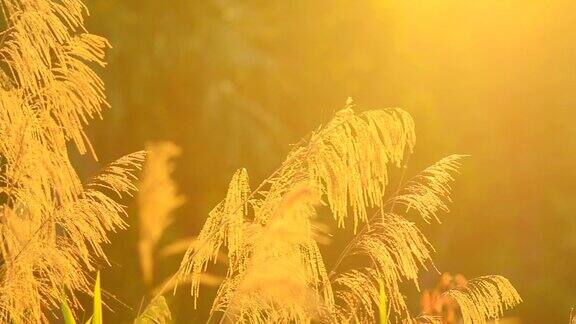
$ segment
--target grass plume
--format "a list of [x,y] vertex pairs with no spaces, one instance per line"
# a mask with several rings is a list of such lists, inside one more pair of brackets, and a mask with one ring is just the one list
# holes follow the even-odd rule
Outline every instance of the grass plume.
[[68,157],[69,143],[81,154],[96,155],[85,132],[85,127],[93,117],[101,117],[102,108],[107,106],[103,82],[91,67],[105,65],[104,52],[109,45],[106,39],[89,33],[84,29],[84,17],[87,11],[82,1],[2,0],[1,4],[7,29],[3,32],[0,50],[2,85],[0,89],[0,190],[1,196],[0,235],[0,257],[2,261],[0,272],[0,322],[47,322],[47,313],[58,309],[64,292],[72,310],[79,308],[76,296],[78,292],[90,293],[89,272],[95,269],[96,262],[107,261],[101,245],[108,243],[108,233],[126,227],[124,206],[111,197],[130,195],[135,188],[133,182],[144,156],[142,151],[123,157],[111,164],[89,182],[83,184]]
[[180,155],[181,151],[179,147],[170,142],[150,143],[146,149],[148,153],[139,187],[138,203],[139,237],[138,247],[142,274],[144,282],[149,286],[153,284],[154,274],[154,261],[158,242],[166,229],[172,222],[172,212],[184,203],[184,198],[178,194],[176,184],[171,178],[174,167],[173,159]]
[[[389,168],[403,166],[407,155],[412,152],[415,142],[414,124],[410,115],[401,109],[383,109],[356,113],[350,100],[344,109],[336,113],[333,119],[296,145],[278,169],[255,189],[251,191],[246,170],[240,169],[232,177],[226,197],[210,214],[196,241],[188,249],[175,278],[184,282],[192,275],[192,293],[196,299],[199,293],[199,278],[225,247],[229,261],[228,272],[218,291],[210,314],[222,312],[221,321],[263,323],[271,321],[319,322],[375,322],[381,305],[382,296],[386,296],[388,307],[386,313],[391,321],[438,320],[431,316],[412,317],[400,287],[402,282],[411,281],[417,286],[420,271],[433,267],[432,255],[434,248],[411,219],[414,212],[427,222],[439,219],[439,213],[448,211],[451,189],[450,185],[459,169],[463,155],[451,155],[435,163],[404,183],[396,192],[386,195],[386,188],[389,182]],[[328,273],[315,238],[313,221],[317,218],[317,208],[326,205],[338,228],[351,226],[355,236],[342,252],[333,269]],[[469,298],[485,297],[483,304],[473,305],[463,310],[464,319],[475,313],[484,318],[495,318],[494,307],[513,307],[519,302],[516,291],[499,279],[496,286],[481,285],[491,295],[473,294]],[[344,271],[340,269],[342,259],[360,256],[366,265]]]

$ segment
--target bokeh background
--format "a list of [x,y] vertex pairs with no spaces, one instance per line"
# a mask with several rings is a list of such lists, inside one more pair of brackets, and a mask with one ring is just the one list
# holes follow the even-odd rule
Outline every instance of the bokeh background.
[[[399,1],[383,0],[266,0],[165,0],[90,0],[88,29],[110,39],[109,66],[100,72],[106,82],[111,109],[89,129],[102,164],[144,146],[147,141],[170,140],[182,147],[183,153],[177,161],[176,180],[187,201],[176,213],[176,223],[164,234],[162,245],[197,233],[209,210],[224,196],[229,177],[239,167],[247,167],[254,185],[274,170],[294,143],[341,108],[350,95],[361,108],[403,107],[416,119],[418,141],[407,172],[414,173],[449,153],[469,154],[455,188],[451,213],[443,217],[443,224],[425,228],[437,250],[436,261],[438,269],[471,277],[487,274],[502,274],[511,279],[525,300],[512,314],[525,323],[565,323],[576,300],[576,22],[576,2],[572,0]],[[103,287],[118,299],[108,298],[116,313],[105,314],[110,323],[127,322],[134,317],[149,290],[142,282],[137,258],[137,209],[131,209],[130,230],[115,235],[109,250],[113,266],[103,272]],[[178,323],[203,323],[213,292],[205,288],[199,310],[195,310],[187,287],[169,299]],[[158,260],[158,283],[177,269],[179,257]],[[81,161],[84,174],[90,175],[99,165]]]

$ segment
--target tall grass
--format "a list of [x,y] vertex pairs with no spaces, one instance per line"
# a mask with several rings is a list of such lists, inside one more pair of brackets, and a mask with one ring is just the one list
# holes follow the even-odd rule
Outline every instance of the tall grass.
[[[332,120],[296,144],[279,168],[252,191],[246,170],[240,169],[233,176],[226,196],[210,213],[197,239],[186,252],[176,276],[180,280],[191,280],[194,299],[198,299],[200,279],[210,264],[217,262],[221,250],[226,250],[228,260],[226,277],[219,288],[211,310],[211,317],[220,317],[220,321],[259,323],[292,321],[297,322],[376,322],[379,310],[392,322],[441,321],[436,317],[410,314],[401,286],[404,281],[413,282],[417,289],[420,272],[435,268],[432,259],[433,247],[413,221],[417,215],[427,222],[439,222],[440,213],[448,211],[452,182],[464,155],[447,156],[401,184],[397,190],[388,192],[389,168],[405,166],[406,157],[411,153],[415,144],[414,122],[408,112],[395,108],[357,112],[351,99],[344,109],[338,112]],[[487,276],[471,280],[464,288],[446,291],[445,296],[454,300],[460,307],[464,323],[480,323],[500,317],[504,310],[515,306],[522,300],[508,280],[500,276]],[[328,269],[316,240],[318,210],[327,211],[339,230],[352,229],[354,236],[332,266]],[[354,267],[344,268],[342,261],[348,258],[354,259]]]
[[2,32],[0,47],[0,239],[0,322],[30,323],[45,322],[58,311],[62,298],[67,299],[71,313],[79,309],[77,293],[93,294],[88,280],[98,264],[108,263],[102,246],[109,242],[107,233],[126,228],[124,206],[115,199],[131,194],[136,189],[133,182],[144,156],[142,151],[121,158],[88,181],[81,181],[69,158],[69,149],[96,158],[96,154],[85,131],[86,126],[94,117],[101,117],[102,108],[107,106],[102,81],[91,67],[105,65],[104,52],[109,45],[105,38],[88,33],[84,26],[84,15],[88,12],[80,0],[53,1],[39,0],[2,0],[1,5],[6,29]]

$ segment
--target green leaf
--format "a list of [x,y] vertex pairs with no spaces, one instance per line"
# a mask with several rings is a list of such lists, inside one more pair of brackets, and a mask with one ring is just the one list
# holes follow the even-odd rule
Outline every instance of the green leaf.
[[134,324],[163,324],[168,323],[171,319],[171,313],[164,297],[162,296],[158,296],[153,299],[146,308],[142,314],[135,319]]
[[97,274],[94,290],[93,305],[93,312],[91,324],[103,324],[102,309],[101,291],[100,284],[100,275],[99,270]]
[[382,279],[380,279],[379,281],[378,279],[379,287],[379,310],[380,324],[387,324],[388,322],[388,315],[387,306],[388,302],[387,297],[385,290],[384,283]]
[[71,310],[68,304],[67,303],[65,296],[63,296],[61,300],[61,309],[63,317],[64,323],[65,324],[76,324],[76,323]]

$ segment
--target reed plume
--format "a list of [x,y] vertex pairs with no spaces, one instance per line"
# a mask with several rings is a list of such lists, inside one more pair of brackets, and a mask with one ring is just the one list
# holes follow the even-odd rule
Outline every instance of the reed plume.
[[[412,281],[417,287],[420,270],[434,268],[432,260],[433,247],[411,219],[416,215],[428,222],[439,219],[439,213],[448,211],[452,181],[459,168],[462,155],[452,155],[440,160],[403,184],[396,192],[386,195],[386,188],[389,182],[389,168],[403,166],[415,143],[414,123],[410,115],[403,110],[394,108],[356,113],[350,99],[345,108],[337,113],[331,121],[296,144],[280,167],[254,190],[250,189],[247,173],[243,168],[233,176],[226,197],[210,214],[195,243],[188,249],[176,274],[177,279],[183,281],[192,276],[192,295],[198,297],[200,276],[225,246],[230,261],[226,278],[220,286],[210,314],[222,312],[222,321],[261,323],[272,321],[360,323],[376,321],[382,294],[388,297],[391,321],[436,321],[435,317],[424,315],[417,318],[411,316],[401,289],[401,282]],[[316,209],[326,205],[339,228],[351,227],[356,235],[342,252],[331,271],[327,271],[315,238],[313,222],[316,217]],[[484,318],[494,318],[493,305],[512,307],[520,301],[512,286],[502,284],[489,291],[505,293],[508,299],[498,299],[496,294],[490,295],[474,294],[486,298],[485,304],[471,306]],[[365,266],[340,271],[342,259],[361,256]]]
[[510,282],[502,276],[493,275],[476,278],[469,281],[463,288],[457,289],[452,289],[444,294],[454,299],[458,304],[461,310],[462,317],[464,324],[471,324],[475,323],[482,324],[486,323],[488,319],[497,319],[502,315],[505,310],[512,308],[521,302],[521,298]]
[[178,195],[176,184],[171,178],[171,174],[174,169],[174,164],[172,160],[181,153],[180,148],[173,143],[169,142],[150,143],[146,148],[147,153],[147,159],[143,168],[142,179],[139,185],[138,205],[139,207],[139,240],[138,245],[141,269],[143,276],[144,282],[149,285],[153,284],[154,264],[154,257],[156,250],[157,244],[165,230],[172,222],[172,212],[177,208],[183,204],[184,200],[182,196]]
[[90,293],[89,272],[95,269],[97,262],[108,262],[101,246],[108,242],[108,233],[126,227],[124,206],[110,197],[130,195],[135,188],[133,181],[144,155],[142,151],[124,157],[111,164],[87,183],[83,184],[67,156],[70,142],[80,154],[96,155],[85,132],[85,127],[93,117],[101,117],[102,107],[107,106],[102,81],[92,69],[92,65],[104,66],[104,51],[109,46],[106,39],[86,32],[83,20],[87,10],[81,1],[1,0],[6,28],[1,34],[0,55],[2,62],[0,96],[0,188],[2,208],[0,230],[0,253],[2,260],[0,275],[0,322],[46,322],[51,311],[59,307],[61,298],[67,298],[74,309],[79,307],[76,296],[78,292]]

